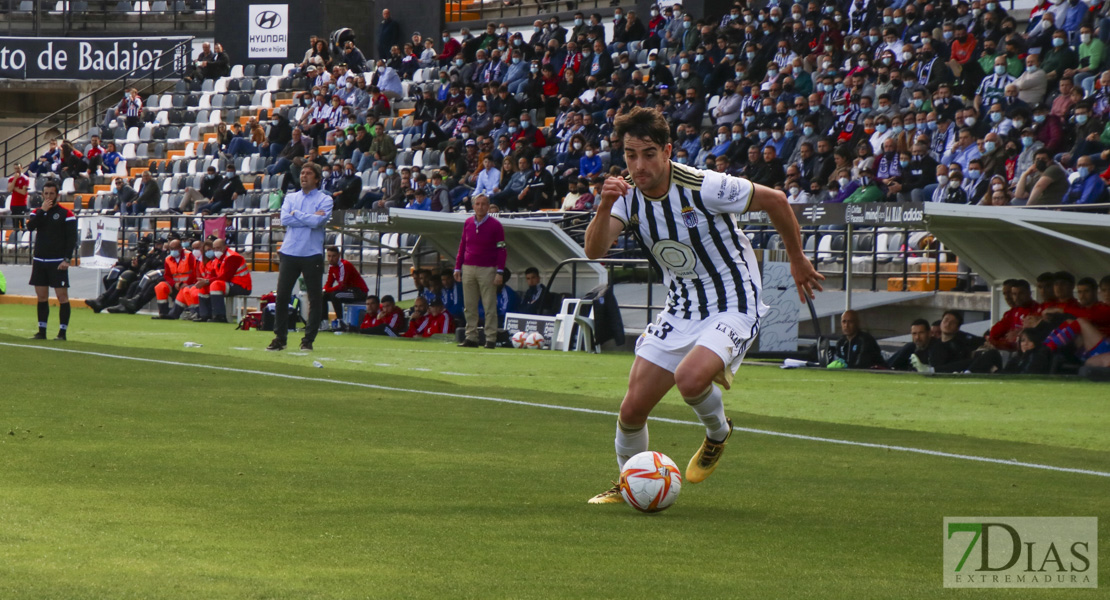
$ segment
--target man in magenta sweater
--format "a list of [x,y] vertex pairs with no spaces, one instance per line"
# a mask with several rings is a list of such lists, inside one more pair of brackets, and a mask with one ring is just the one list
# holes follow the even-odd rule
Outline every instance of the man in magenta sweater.
[[454,271],[454,279],[462,283],[466,323],[465,338],[460,347],[474,348],[479,346],[478,327],[478,304],[480,299],[485,311],[485,347],[491,349],[495,348],[499,321],[497,313],[497,286],[502,284],[507,255],[504,231],[499,221],[489,215],[490,202],[487,196],[480,195],[472,199],[474,215],[465,221]]

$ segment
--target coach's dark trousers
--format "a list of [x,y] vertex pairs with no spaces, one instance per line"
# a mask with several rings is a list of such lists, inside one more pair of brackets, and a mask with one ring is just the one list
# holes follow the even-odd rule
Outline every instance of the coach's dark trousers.
[[275,338],[285,342],[287,338],[289,303],[293,288],[296,284],[298,278],[303,275],[308,299],[308,315],[306,321],[304,340],[312,343],[316,337],[322,317],[323,302],[322,295],[322,282],[324,270],[324,259],[323,254],[304,257],[290,256],[279,253],[279,271],[275,303],[276,315],[274,327]]

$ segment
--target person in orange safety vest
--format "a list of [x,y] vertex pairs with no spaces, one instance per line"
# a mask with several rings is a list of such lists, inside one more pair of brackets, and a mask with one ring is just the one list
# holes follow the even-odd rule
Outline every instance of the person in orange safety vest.
[[252,288],[251,274],[244,257],[235,251],[228,248],[224,239],[217,239],[212,242],[211,250],[213,257],[209,264],[210,270],[199,283],[205,284],[205,290],[200,294],[198,320],[222,323],[228,323],[225,298],[229,296],[250,295]]
[[159,313],[154,319],[178,319],[184,309],[184,305],[177,302],[171,310],[170,303],[170,297],[177,298],[183,289],[196,283],[198,278],[201,266],[199,262],[192,252],[184,251],[180,240],[173,240],[168,244],[169,254],[165,260],[163,275],[163,281],[155,285],[155,294],[157,301]]

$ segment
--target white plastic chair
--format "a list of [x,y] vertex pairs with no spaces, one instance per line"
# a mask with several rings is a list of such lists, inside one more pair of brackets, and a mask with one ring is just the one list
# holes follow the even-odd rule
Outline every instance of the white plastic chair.
[[[563,300],[560,313],[555,316],[554,330],[551,342],[551,350],[571,351],[572,340],[574,343],[574,350],[578,351],[597,352],[594,342],[594,321],[593,300],[568,298]],[[578,336],[573,336],[576,325],[578,329]]]

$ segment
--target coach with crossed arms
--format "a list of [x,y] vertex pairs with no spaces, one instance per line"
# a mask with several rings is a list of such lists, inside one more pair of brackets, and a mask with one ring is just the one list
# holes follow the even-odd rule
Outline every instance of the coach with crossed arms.
[[302,189],[285,197],[281,210],[281,224],[286,229],[279,255],[279,272],[275,303],[276,310],[274,331],[275,337],[266,350],[279,351],[286,347],[288,320],[288,310],[291,294],[298,278],[303,275],[308,297],[308,316],[303,339],[300,346],[301,350],[311,350],[320,324],[323,304],[322,287],[324,268],[324,256],[325,226],[331,218],[333,202],[330,196],[320,191],[319,186],[322,179],[322,168],[317,163],[307,162],[299,173]]
[[499,322],[497,312],[497,287],[502,284],[507,254],[503,227],[497,219],[489,215],[490,201],[486,195],[479,195],[472,199],[474,214],[465,221],[455,266],[454,277],[456,281],[462,282],[466,324],[465,339],[458,346],[473,348],[478,347],[478,303],[480,299],[485,311],[485,348],[495,349]]

